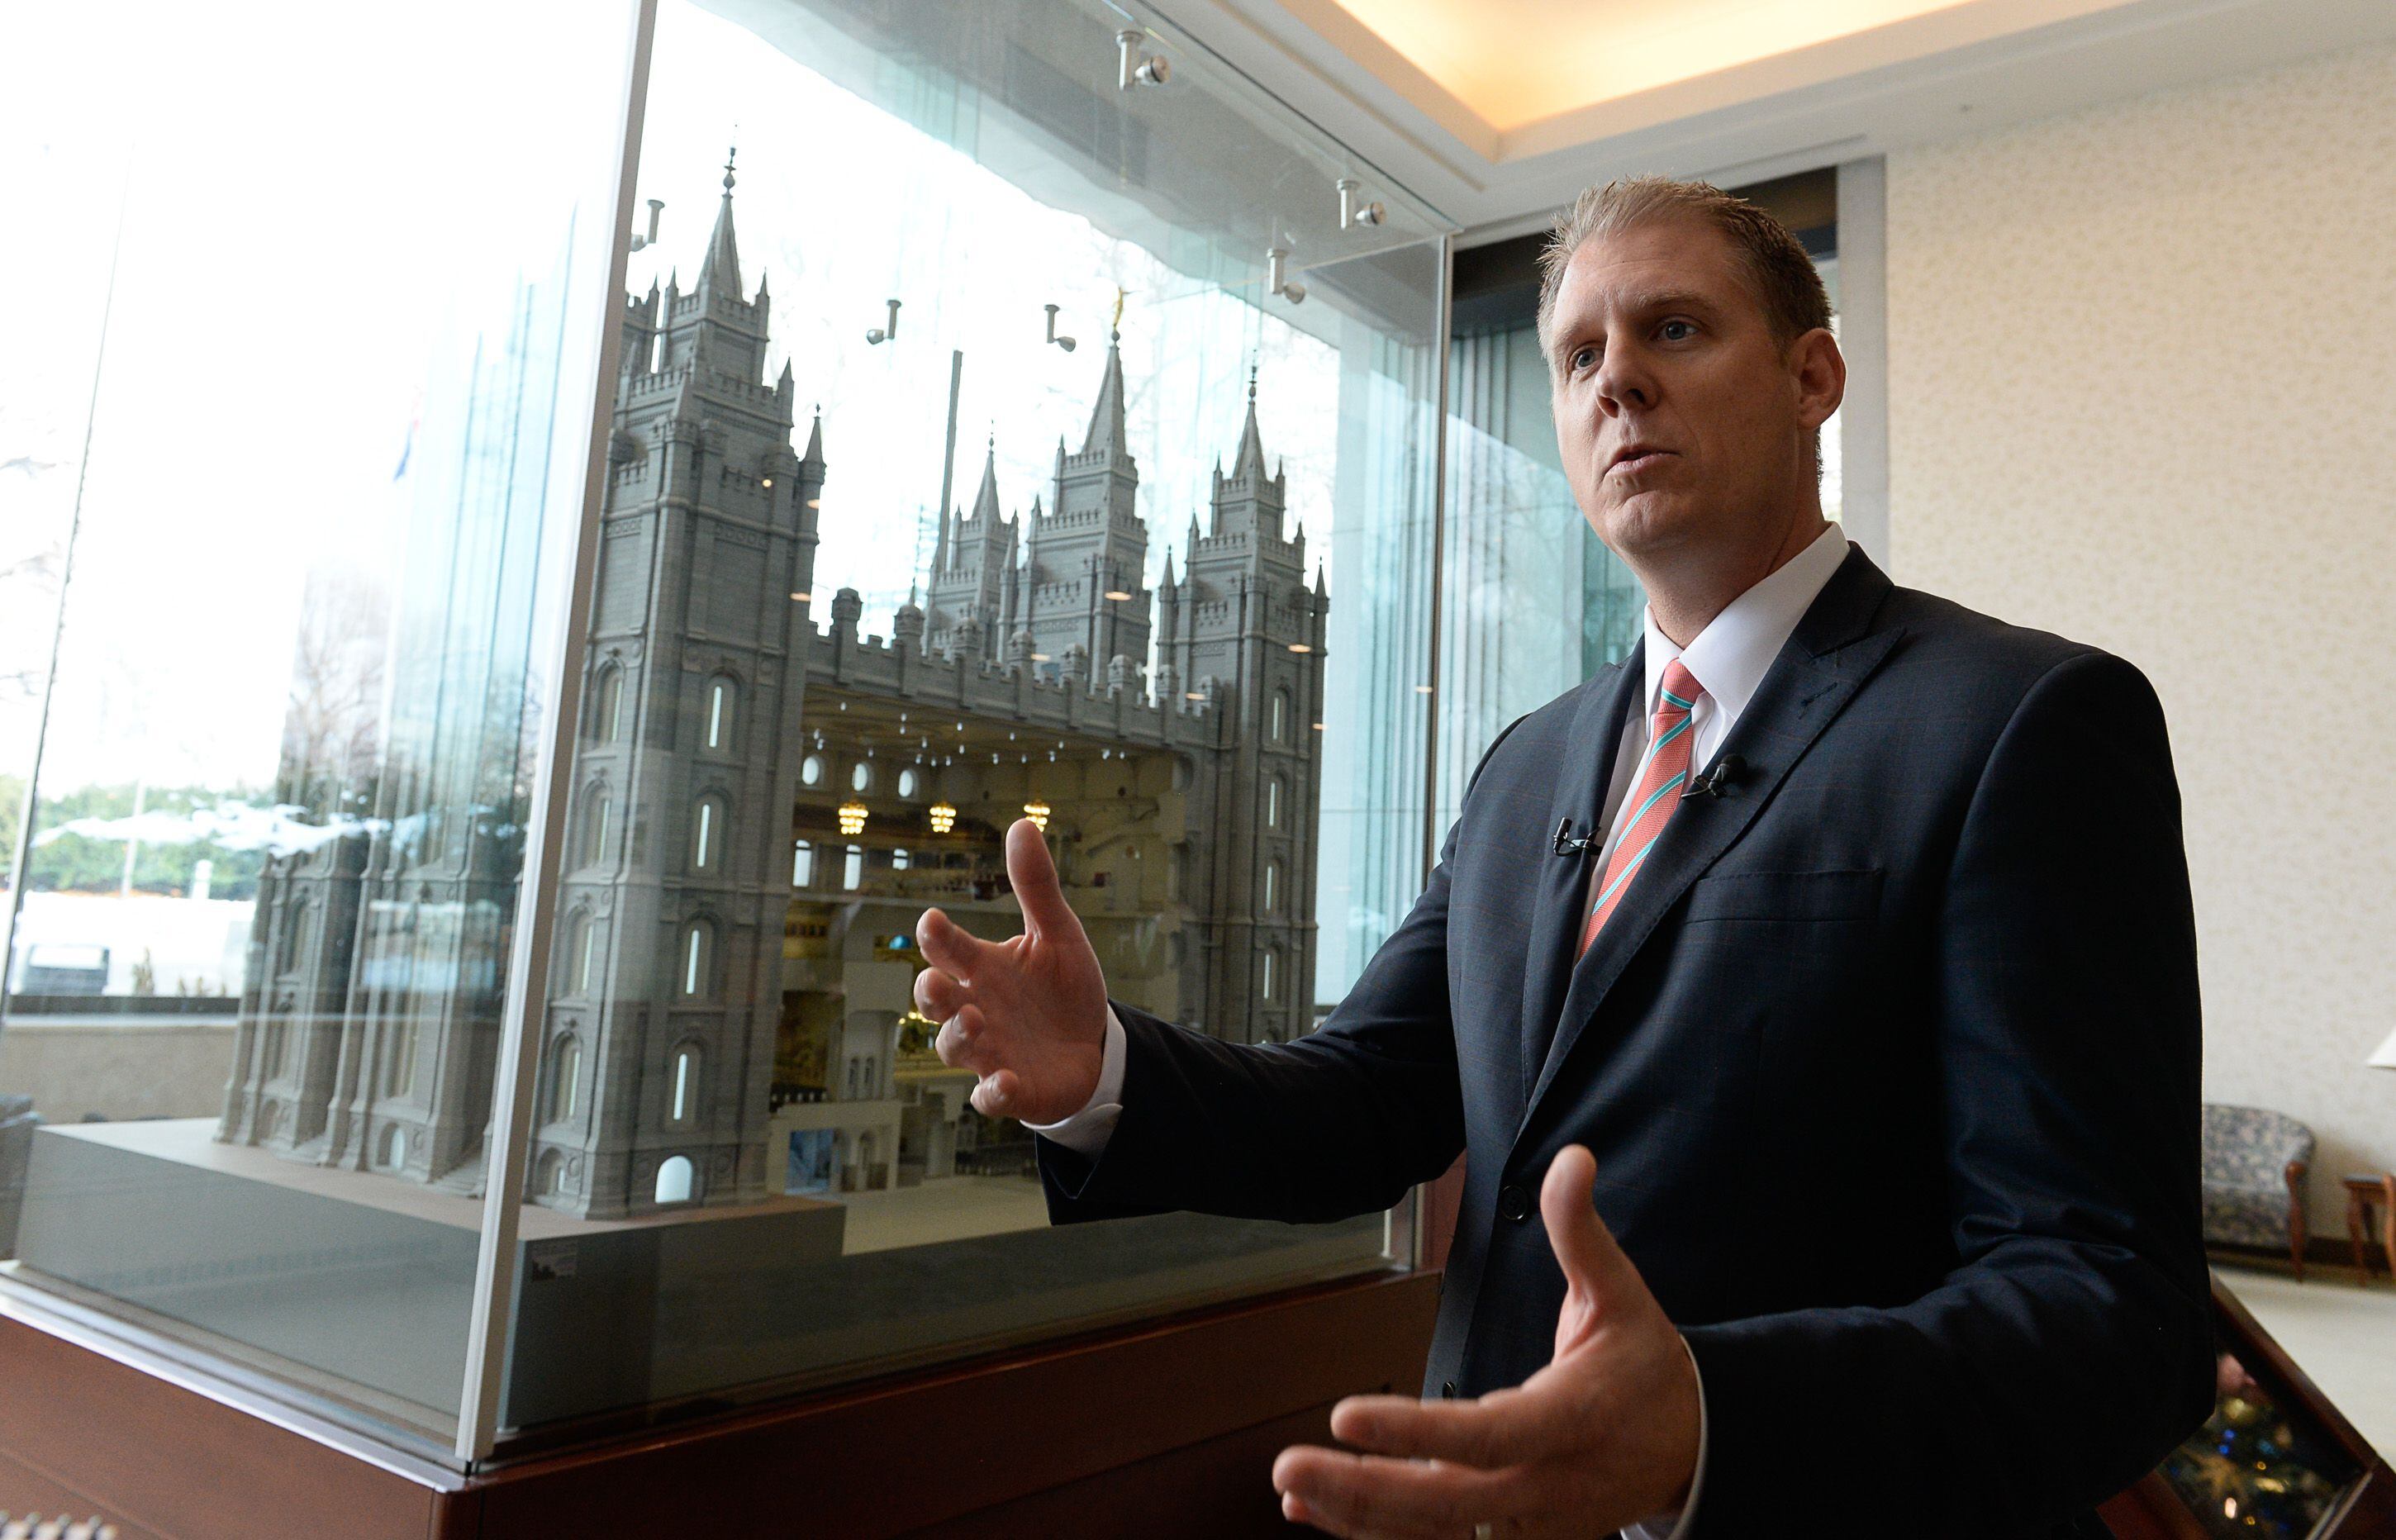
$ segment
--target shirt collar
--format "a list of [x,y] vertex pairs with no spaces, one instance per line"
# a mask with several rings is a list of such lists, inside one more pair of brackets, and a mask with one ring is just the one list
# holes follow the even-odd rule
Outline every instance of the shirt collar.
[[1672,659],[1680,657],[1727,722],[1741,714],[1800,620],[1844,561],[1849,545],[1838,523],[1834,522],[1803,551],[1739,595],[1704,628],[1685,650],[1675,645],[1658,630],[1650,608],[1644,613],[1645,711],[1652,717],[1660,693],[1664,670]]

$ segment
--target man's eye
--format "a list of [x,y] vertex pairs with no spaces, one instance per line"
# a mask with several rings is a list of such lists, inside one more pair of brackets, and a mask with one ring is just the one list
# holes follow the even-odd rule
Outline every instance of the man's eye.
[[1675,319],[1665,322],[1658,330],[1670,334],[1675,328],[1680,328],[1682,336],[1667,336],[1668,340],[1679,340],[1695,330],[1693,324],[1684,320]]
[[1570,366],[1576,370],[1590,367],[1596,362],[1597,351],[1593,346],[1585,345],[1574,351],[1570,360]]

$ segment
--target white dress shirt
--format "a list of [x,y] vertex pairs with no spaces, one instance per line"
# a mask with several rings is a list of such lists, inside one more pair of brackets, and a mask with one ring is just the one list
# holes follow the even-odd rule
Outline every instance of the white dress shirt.
[[[1614,825],[1645,751],[1665,669],[1675,658],[1681,659],[1703,690],[1692,713],[1692,766],[1701,769],[1710,763],[1803,616],[1846,557],[1848,543],[1834,522],[1802,551],[1735,599],[1684,649],[1671,643],[1657,627],[1651,608],[1644,616],[1644,688],[1641,710],[1624,725],[1603,812],[1609,827],[1598,858],[1592,865],[1581,920],[1584,926],[1621,830]],[[1026,1124],[1033,1133],[1094,1160],[1102,1152],[1120,1116],[1126,1044],[1125,1030],[1110,1005],[1100,1078],[1085,1107],[1054,1124]],[[1707,1467],[1708,1430],[1701,1374],[1698,1381],[1700,1421],[1698,1450],[1689,1497],[1681,1510],[1653,1516],[1623,1531],[1624,1540],[1682,1540],[1697,1511]]]

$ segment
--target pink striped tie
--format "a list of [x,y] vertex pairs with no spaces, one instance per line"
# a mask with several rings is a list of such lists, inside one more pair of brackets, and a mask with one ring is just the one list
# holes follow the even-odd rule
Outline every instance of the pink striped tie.
[[1616,843],[1581,938],[1580,950],[1584,953],[1631,883],[1679,802],[1689,777],[1695,736],[1691,729],[1692,710],[1703,689],[1678,657],[1666,665],[1648,748],[1638,777],[1621,811],[1621,836]]

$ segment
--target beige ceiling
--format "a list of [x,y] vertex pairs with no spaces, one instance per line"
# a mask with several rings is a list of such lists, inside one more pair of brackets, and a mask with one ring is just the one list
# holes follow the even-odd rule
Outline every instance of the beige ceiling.
[[1950,8],[1963,0],[1333,0],[1343,9],[1484,122],[1501,132],[1588,106]]
[[1625,174],[1701,176],[1740,187],[1801,170],[1862,162],[1892,151],[2337,49],[2396,41],[2396,4],[2389,0],[1086,0],[1096,9],[1152,2],[1223,60],[1304,112],[1365,163],[1480,241],[1537,228],[1591,181]]

